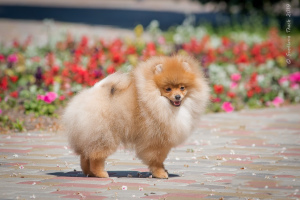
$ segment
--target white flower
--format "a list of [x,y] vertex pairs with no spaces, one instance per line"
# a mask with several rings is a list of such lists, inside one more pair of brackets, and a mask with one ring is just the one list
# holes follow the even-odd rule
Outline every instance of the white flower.
[[260,84],[264,81],[265,77],[264,75],[258,75],[257,78],[257,80]]
[[127,190],[127,186],[122,186],[122,190]]
[[211,46],[214,48],[216,48],[220,46],[221,44],[221,39],[219,37],[213,36],[211,38]]

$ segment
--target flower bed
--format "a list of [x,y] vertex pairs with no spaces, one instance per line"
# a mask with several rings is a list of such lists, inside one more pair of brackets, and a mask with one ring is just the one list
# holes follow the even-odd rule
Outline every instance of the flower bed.
[[[0,51],[0,123],[11,128],[16,128],[13,123],[8,123],[9,119],[5,116],[13,109],[17,109],[26,114],[32,113],[36,116],[55,115],[58,108],[64,105],[70,97],[83,88],[92,86],[98,81],[118,70],[127,71],[136,66],[139,61],[157,55],[170,55],[175,52],[181,54],[189,54],[197,58],[200,62],[211,86],[211,104],[207,110],[214,112],[224,111],[229,112],[246,108],[254,108],[270,106],[279,106],[286,103],[298,103],[300,99],[299,85],[300,81],[300,62],[299,58],[300,48],[299,38],[294,40],[289,53],[287,57],[286,37],[280,36],[276,28],[269,29],[265,36],[243,33],[238,34],[234,32],[224,35],[210,34],[204,27],[180,26],[174,30],[165,33],[159,30],[156,23],[152,23],[148,29],[152,36],[152,41],[146,41],[142,39],[143,29],[140,25],[135,28],[136,39],[126,39],[118,38],[109,42],[102,39],[92,40],[84,35],[80,40],[75,40],[69,33],[60,41],[40,47],[31,44],[30,38],[23,42],[15,40],[11,46],[1,46]],[[290,61],[288,65],[286,58]]]

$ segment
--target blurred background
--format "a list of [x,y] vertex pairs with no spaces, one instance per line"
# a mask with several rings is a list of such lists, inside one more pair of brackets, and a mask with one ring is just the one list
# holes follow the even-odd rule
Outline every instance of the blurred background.
[[130,36],[130,32],[123,30],[122,33],[116,33],[103,29],[102,26],[113,28],[132,29],[139,24],[146,28],[154,19],[158,21],[160,30],[168,30],[171,26],[181,25],[185,19],[190,18],[193,25],[197,25],[206,24],[215,27],[240,25],[242,24],[255,27],[262,25],[268,26],[273,25],[279,26],[282,30],[286,22],[286,5],[288,2],[291,6],[291,19],[293,22],[293,32],[300,27],[300,9],[298,0],[287,1],[277,0],[258,1],[250,0],[243,1],[233,0],[215,0],[211,1],[203,0],[112,0],[62,0],[0,0],[0,24],[1,28],[0,32],[1,40],[13,39],[15,37],[25,37],[32,34],[38,35],[38,37],[45,37],[50,30],[44,27],[55,21],[55,32],[67,30],[81,34],[91,32],[91,31],[98,35],[110,38],[125,34]]

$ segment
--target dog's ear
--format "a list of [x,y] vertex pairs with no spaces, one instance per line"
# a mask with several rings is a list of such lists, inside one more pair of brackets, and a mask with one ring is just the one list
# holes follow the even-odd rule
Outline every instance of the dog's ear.
[[186,62],[182,62],[182,67],[183,65],[184,70],[189,71],[191,71],[190,65]]
[[155,66],[155,72],[154,70],[155,74],[158,74],[162,72],[163,71],[162,64],[159,64]]

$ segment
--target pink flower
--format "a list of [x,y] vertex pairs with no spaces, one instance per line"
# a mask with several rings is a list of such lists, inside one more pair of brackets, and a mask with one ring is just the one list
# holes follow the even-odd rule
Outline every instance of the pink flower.
[[212,101],[217,103],[222,101],[221,100],[221,99],[217,97],[218,98],[214,98]]
[[58,96],[55,92],[47,92],[46,95],[37,95],[37,100],[41,100],[49,104],[53,102]]
[[283,85],[287,80],[288,82],[288,77],[286,76],[284,76],[280,78],[279,81],[278,81],[280,85]]
[[45,97],[44,95],[37,95],[37,100],[41,100],[44,101]]
[[164,37],[162,36],[161,35],[158,39],[158,43],[161,45],[165,45],[166,42]]
[[235,82],[231,82],[230,87],[230,89],[235,89],[236,88],[238,84]]
[[59,96],[54,92],[47,92],[45,97],[44,100],[46,103],[51,103]]
[[15,63],[18,62],[18,58],[16,54],[12,54],[7,57],[7,61],[11,63]]
[[300,89],[299,88],[299,84],[295,83],[292,83],[291,85],[291,89],[294,90]]
[[235,73],[231,75],[231,80],[235,82],[238,82],[241,78],[241,74],[239,73]]
[[283,99],[279,97],[275,97],[273,101],[272,102],[275,107],[279,107],[283,102],[284,104],[284,99]]
[[289,77],[290,81],[295,82],[300,82],[300,72],[296,72],[294,73],[289,75]]
[[230,112],[234,111],[234,108],[230,102],[224,102],[222,105],[222,109],[226,112]]
[[62,94],[59,98],[60,102],[61,101],[65,100],[66,97],[63,95]]

